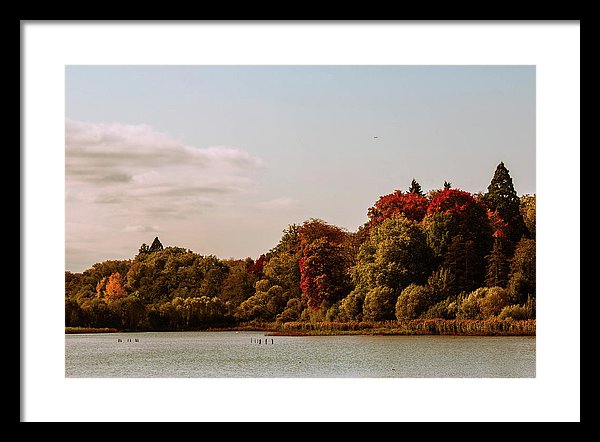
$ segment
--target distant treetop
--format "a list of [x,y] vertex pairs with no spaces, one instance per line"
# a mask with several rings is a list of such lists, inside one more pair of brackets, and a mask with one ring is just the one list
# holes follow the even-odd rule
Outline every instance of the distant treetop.
[[409,193],[413,193],[418,195],[420,196],[424,196],[420,184],[413,178],[409,189]]
[[149,249],[149,251],[150,253],[163,250],[163,246],[158,237],[155,237],[155,238]]

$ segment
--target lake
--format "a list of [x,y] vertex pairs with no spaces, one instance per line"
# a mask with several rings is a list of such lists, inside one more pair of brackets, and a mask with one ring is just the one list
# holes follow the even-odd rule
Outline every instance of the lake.
[[267,378],[380,378],[397,377],[420,378],[530,378],[536,376],[536,337],[414,336],[378,336],[358,335],[336,336],[267,336],[262,332],[228,332],[174,332],[69,334],[65,335],[65,376],[83,378]]

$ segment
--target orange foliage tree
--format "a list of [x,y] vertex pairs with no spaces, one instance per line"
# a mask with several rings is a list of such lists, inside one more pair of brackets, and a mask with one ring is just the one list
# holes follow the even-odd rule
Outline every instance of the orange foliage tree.
[[119,272],[115,272],[109,276],[104,292],[105,298],[108,300],[112,300],[125,297],[127,294],[123,286],[123,279]]

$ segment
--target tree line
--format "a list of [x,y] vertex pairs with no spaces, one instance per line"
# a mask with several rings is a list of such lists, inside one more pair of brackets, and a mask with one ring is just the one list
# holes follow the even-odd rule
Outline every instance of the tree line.
[[398,190],[380,197],[367,212],[368,221],[354,233],[316,218],[289,225],[273,248],[256,259],[219,259],[212,255],[205,256],[180,247],[163,247],[157,236],[150,246],[143,243],[133,259],[103,261],[80,273],[65,272],[65,324],[71,327],[109,327],[130,330],[189,330],[271,322],[279,323],[333,321],[338,322],[440,319],[535,319],[535,195],[517,195],[508,169],[501,163],[497,166],[486,192],[474,194],[452,187],[449,182],[425,194],[414,178],[407,191]]

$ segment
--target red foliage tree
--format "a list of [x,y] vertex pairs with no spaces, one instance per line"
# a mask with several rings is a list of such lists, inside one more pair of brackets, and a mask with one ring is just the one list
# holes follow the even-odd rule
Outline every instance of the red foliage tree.
[[419,222],[423,219],[427,212],[429,203],[427,198],[417,193],[410,192],[404,193],[400,190],[397,190],[393,193],[380,197],[373,207],[369,208],[368,215],[371,226],[378,225],[386,219],[396,216],[403,213],[408,219]]
[[487,208],[487,213],[488,219],[492,228],[494,238],[505,238],[508,227],[508,223],[504,221],[497,211],[493,211]]
[[329,242],[336,245],[340,245],[346,241],[348,237],[348,232],[341,228],[334,225],[329,224],[322,220],[318,219],[309,219],[303,223],[298,230],[300,248],[302,249],[318,239],[324,238]]
[[432,199],[427,210],[427,216],[430,216],[441,213],[451,215],[453,220],[457,223],[463,235],[476,237],[483,232],[489,231],[490,227],[490,221],[486,206],[481,202],[474,198],[471,193],[457,189],[450,188],[439,191]]
[[308,245],[304,248],[303,255],[299,261],[299,266],[301,275],[300,282],[300,287],[307,300],[308,305],[314,309],[319,309],[321,304],[325,299],[334,302],[343,297],[348,286],[347,276],[345,271],[346,265],[344,256],[344,252],[341,246],[332,243],[323,238],[319,238]]
[[265,255],[263,253],[257,260],[257,261],[253,263],[248,266],[248,273],[260,277],[262,276],[264,266],[268,261]]

